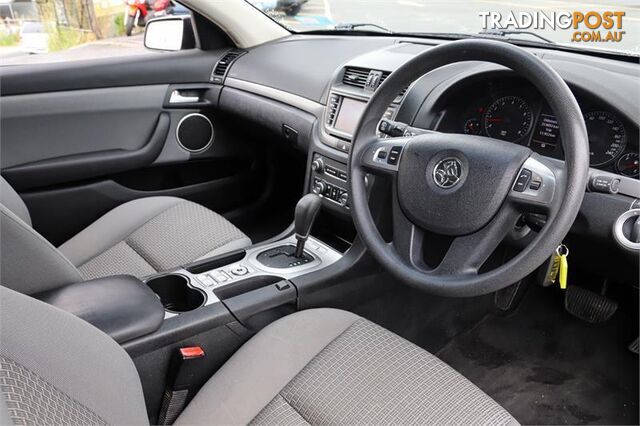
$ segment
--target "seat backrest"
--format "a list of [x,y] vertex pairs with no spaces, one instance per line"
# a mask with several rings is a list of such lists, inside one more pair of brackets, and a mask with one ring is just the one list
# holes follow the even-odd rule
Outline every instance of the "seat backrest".
[[0,286],[0,424],[7,424],[9,418],[13,424],[63,424],[74,425],[107,424],[129,425],[148,424],[140,379],[131,358],[114,340],[88,323],[70,314],[25,295]]
[[67,284],[84,281],[82,277],[74,265],[57,249],[31,227],[31,220],[27,207],[19,196],[4,179],[0,177],[0,275],[4,286],[26,294],[31,294],[55,288]]
[[0,175],[0,203],[12,212],[23,221],[30,226],[32,225],[30,214],[26,205],[19,195],[7,181]]

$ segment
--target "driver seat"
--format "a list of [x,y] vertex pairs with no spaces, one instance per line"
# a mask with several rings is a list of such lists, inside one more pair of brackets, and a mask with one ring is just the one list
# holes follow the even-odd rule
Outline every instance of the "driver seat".
[[[295,313],[272,323],[253,337],[208,381],[178,418],[175,424],[276,424],[281,425],[330,424],[517,424],[514,418],[493,400],[465,378],[434,356],[394,334],[352,313],[333,309],[313,309]],[[79,318],[25,295],[0,286],[0,400],[0,424],[148,424],[140,379],[130,357],[113,339]]]

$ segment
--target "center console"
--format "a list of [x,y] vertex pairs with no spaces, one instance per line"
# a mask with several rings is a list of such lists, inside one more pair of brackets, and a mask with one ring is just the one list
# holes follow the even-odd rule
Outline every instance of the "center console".
[[327,202],[346,211],[349,211],[349,197],[347,185],[347,165],[317,153],[313,155],[311,166],[310,177],[311,186],[310,190],[314,193],[320,195]]
[[[375,91],[392,72],[356,66],[345,66],[335,77],[329,94],[322,125],[323,129],[322,143],[344,152],[349,151],[352,138],[360,118],[369,100]],[[398,112],[403,99],[408,89],[404,88],[388,107],[381,119],[394,120]]]
[[[165,308],[165,319],[206,306],[219,303],[223,300],[270,285],[275,293],[287,285],[286,281],[304,274],[312,273],[333,264],[341,258],[342,254],[326,244],[311,237],[306,243],[303,257],[295,257],[296,238],[291,236],[275,242],[252,247],[245,251],[229,254],[210,263],[199,263],[156,276],[150,277],[146,282],[159,296]],[[191,296],[186,296],[187,289],[195,293]],[[174,289],[173,297],[165,288]]]
[[[254,332],[277,319],[299,309],[299,291],[295,280],[310,280],[309,275],[321,274],[343,258],[343,252],[309,234],[321,203],[316,195],[309,195],[301,200],[296,208],[295,233],[287,232],[282,237],[238,251],[224,254],[147,277],[141,280],[130,276],[116,276],[73,284],[36,296],[41,300],[82,318],[108,334],[129,353],[139,373],[144,392],[146,405],[152,424],[180,411],[189,399]],[[192,364],[198,370],[185,375],[188,391],[177,390],[175,376]],[[175,359],[185,351],[198,353],[198,361],[189,361],[189,365],[176,368]]]
[[[350,151],[352,138],[360,118],[366,107],[369,100],[375,91],[390,74],[390,71],[372,69],[365,67],[348,65],[336,73],[327,99],[327,103],[320,128],[319,138],[321,143],[338,151],[335,156],[329,154],[331,150],[320,149],[310,152],[308,190],[321,196],[325,207],[344,216],[350,215],[347,164],[344,154]],[[395,120],[404,97],[408,88],[404,88],[388,107],[381,120]],[[387,137],[383,134],[379,133],[379,137]]]

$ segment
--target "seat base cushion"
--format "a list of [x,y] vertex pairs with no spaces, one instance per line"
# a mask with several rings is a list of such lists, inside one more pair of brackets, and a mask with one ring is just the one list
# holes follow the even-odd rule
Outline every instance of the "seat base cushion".
[[199,259],[250,246],[252,241],[237,228],[217,213],[195,203],[175,197],[151,197],[131,201],[113,209],[77,235],[58,248],[78,269],[85,279],[94,279],[110,275],[127,274],[140,277],[171,269]]
[[329,309],[320,309],[300,312],[281,319],[256,335],[206,384],[178,420],[181,424],[205,424],[209,423],[241,424],[517,424],[516,420],[493,400],[469,381],[436,357],[404,339],[369,321],[347,312]]

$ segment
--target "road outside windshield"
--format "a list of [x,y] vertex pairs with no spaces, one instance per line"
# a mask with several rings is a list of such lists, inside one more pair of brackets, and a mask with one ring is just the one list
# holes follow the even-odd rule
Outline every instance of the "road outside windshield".
[[[604,0],[580,2],[576,1],[550,0],[539,1],[533,0],[450,0],[442,1],[408,0],[246,0],[289,29],[298,32],[323,29],[331,29],[346,24],[374,24],[394,32],[405,33],[451,33],[476,34],[483,30],[505,30],[530,31],[554,42],[573,47],[589,47],[640,54],[640,0]],[[508,34],[509,37],[530,41],[545,42],[528,34]],[[375,26],[356,26],[353,30],[385,31]]]

